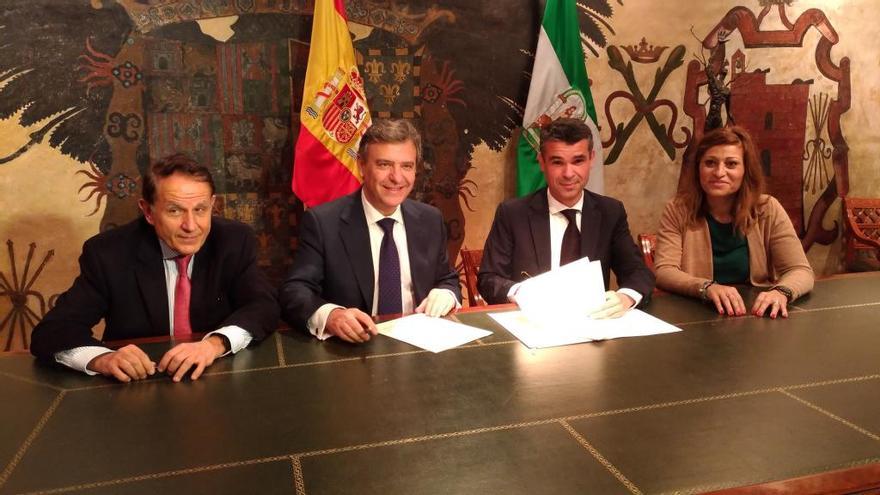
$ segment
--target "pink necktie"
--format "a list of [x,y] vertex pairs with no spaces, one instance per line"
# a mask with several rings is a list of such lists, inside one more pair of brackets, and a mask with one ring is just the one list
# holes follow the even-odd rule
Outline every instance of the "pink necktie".
[[188,268],[192,255],[180,256],[174,259],[177,265],[178,275],[175,291],[174,314],[173,332],[175,337],[189,337],[192,333],[189,310],[191,293],[191,283],[188,274]]

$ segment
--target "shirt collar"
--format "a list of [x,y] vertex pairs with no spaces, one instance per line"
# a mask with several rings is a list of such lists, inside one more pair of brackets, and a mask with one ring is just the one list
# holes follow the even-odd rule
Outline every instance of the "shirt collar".
[[159,241],[160,246],[163,260],[168,260],[176,258],[182,255],[181,254],[169,246],[160,238]]
[[375,223],[384,218],[392,218],[397,222],[403,224],[403,219],[400,204],[391,215],[384,215],[369,202],[362,191],[361,194],[361,200],[362,202],[366,220],[368,225]]
[[555,214],[567,209],[574,209],[580,212],[582,211],[584,199],[583,191],[580,198],[576,204],[572,206],[568,206],[555,199],[548,189],[548,205],[550,214]]

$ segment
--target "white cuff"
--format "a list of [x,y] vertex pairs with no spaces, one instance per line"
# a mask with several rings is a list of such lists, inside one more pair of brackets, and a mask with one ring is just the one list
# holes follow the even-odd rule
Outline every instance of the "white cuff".
[[219,357],[225,356],[231,353],[234,354],[247,347],[253,338],[250,332],[240,327],[233,325],[230,326],[222,327],[205,335],[202,340],[204,340],[216,333],[225,336],[228,340],[230,344],[230,350]]
[[318,308],[307,321],[307,326],[311,334],[318,338],[320,340],[325,340],[333,335],[324,334],[324,332],[329,315],[332,311],[338,308],[344,309],[344,307],[336,304],[326,303]]
[[521,285],[521,281],[520,283],[516,283],[510,287],[510,288],[507,294],[507,298],[509,302],[515,302],[515,295],[518,291]]
[[98,373],[87,368],[88,364],[95,358],[103,354],[115,351],[102,346],[83,346],[55,353],[54,357],[57,362],[68,367],[82,372],[90,376],[98,375]]
[[633,299],[634,303],[633,308],[635,308],[639,304],[643,297],[640,293],[632,289],[626,288],[620,288],[617,292],[624,294],[628,296]]

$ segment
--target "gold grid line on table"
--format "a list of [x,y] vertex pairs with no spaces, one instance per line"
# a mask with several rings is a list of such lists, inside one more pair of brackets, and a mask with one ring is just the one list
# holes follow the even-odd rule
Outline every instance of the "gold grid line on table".
[[828,417],[837,421],[858,432],[863,434],[876,441],[880,441],[880,436],[845,419],[828,411],[821,407],[786,390],[779,390],[780,393],[799,402],[804,405]]
[[[59,493],[176,476],[257,464],[343,453],[392,446],[411,444],[450,438],[456,438],[492,432],[510,430],[557,423],[565,427],[570,421],[617,415],[736,398],[777,393],[785,394],[787,390],[793,390],[880,379],[880,375],[876,374],[785,386],[773,387],[672,401],[589,413],[463,430],[395,439],[287,454],[262,458],[249,459],[134,476],[38,491],[28,493],[39,494]],[[830,417],[852,428],[861,428],[829,413]],[[29,445],[39,432],[36,428],[31,435]],[[25,446],[20,451],[20,455],[24,454]],[[10,473],[5,473],[8,478]]]
[[642,491],[615,466],[609,461],[591,444],[565,420],[560,420],[559,424],[583,447],[604,467],[634,495],[642,495]]
[[[379,359],[419,354],[431,354],[431,351],[420,349],[415,350],[343,358],[308,362],[288,363],[271,366],[260,367],[238,370],[219,371],[213,372],[207,369],[202,376],[217,376],[248,373],[260,371],[269,371],[290,368],[315,366],[344,363],[348,362]],[[880,302],[838,306],[824,308],[802,309],[789,315],[801,315],[815,312],[873,306],[880,306]],[[486,343],[486,342],[466,344],[447,351],[454,351],[459,349],[490,348],[495,346],[519,343],[517,339]],[[73,387],[65,389],[37,381],[30,380],[32,383],[63,390],[72,391],[88,390],[120,386],[127,384],[111,383],[96,385],[88,385],[80,387]],[[683,322],[674,322],[670,324],[680,326],[686,326],[707,323],[714,323],[728,321],[724,318],[709,319]],[[13,378],[20,378],[25,381],[29,380],[6,372],[0,372]],[[135,384],[146,383],[150,380],[133,382],[127,385]],[[746,318],[764,318],[753,316],[746,316]],[[276,340],[280,342],[280,336]]]
[[59,406],[68,392],[62,390],[55,398],[34,427],[0,474],[0,488],[3,487],[27,451],[30,446],[35,440]]

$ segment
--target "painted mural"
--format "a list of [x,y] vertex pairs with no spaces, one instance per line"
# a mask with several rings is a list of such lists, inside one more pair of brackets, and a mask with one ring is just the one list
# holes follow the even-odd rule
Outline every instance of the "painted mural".
[[[806,10],[793,21],[789,19],[785,6],[791,2],[764,0],[758,14],[745,7],[732,8],[703,39],[700,48],[709,52],[711,56],[690,63],[684,97],[685,112],[694,120],[695,137],[701,136],[703,129],[722,125],[721,108],[725,110],[724,124],[735,122],[748,128],[755,138],[769,190],[784,206],[807,252],[816,243],[827,245],[837,240],[840,230],[837,222],[827,229],[822,221],[831,204],[848,192],[848,147],[841,128],[841,116],[850,109],[851,90],[849,57],[832,60],[831,49],[840,41],[837,31],[824,13],[817,9]],[[794,48],[816,63],[793,72],[774,59],[773,50]],[[775,13],[782,28],[764,29],[762,25],[770,13]],[[708,94],[709,110],[700,100],[701,85]],[[819,35],[811,46],[805,39],[812,30]],[[685,163],[694,150],[689,148],[685,156]],[[763,60],[757,52],[765,52]]]
[[[290,191],[292,156],[310,37],[311,0],[52,0],[32,1],[14,0],[3,5],[0,55],[0,119],[16,118],[22,127],[37,127],[0,159],[0,165],[26,157],[33,146],[47,144],[84,165],[75,173],[82,180],[72,200],[90,204],[90,215],[100,214],[100,230],[112,228],[136,218],[140,176],[150,162],[174,152],[184,152],[211,166],[217,186],[216,214],[251,224],[258,234],[260,264],[276,282],[285,275],[296,246],[296,224],[303,207]],[[447,220],[450,253],[457,254],[465,235],[464,213],[480,186],[464,178],[475,146],[483,143],[498,151],[519,123],[527,81],[522,74],[537,36],[538,4],[524,10],[515,2],[482,3],[459,0],[439,3],[354,0],[345,2],[371,110],[378,116],[416,119],[425,136],[426,159],[413,195],[442,209]],[[593,51],[604,46],[612,10],[607,0],[589,0],[582,5],[584,41]],[[13,303],[20,344],[26,345],[26,332],[45,311],[45,295],[34,291],[41,312],[36,312],[17,295],[22,288],[4,281],[3,290]]]
[[[141,173],[150,162],[171,152],[184,151],[212,166],[218,190],[217,214],[252,224],[258,234],[260,263],[276,282],[285,275],[294,253],[302,205],[290,191],[292,159],[310,39],[312,0],[6,0],[0,8],[0,239],[7,240],[7,255],[0,257],[0,349],[26,347],[29,330],[76,275],[78,249],[87,236],[135,219]],[[661,205],[674,193],[678,178],[708,120],[723,126],[730,118],[757,133],[772,193],[784,203],[819,274],[839,271],[840,225],[838,199],[853,187],[862,195],[880,196],[880,178],[871,159],[880,151],[880,115],[868,109],[880,103],[880,78],[861,78],[862,92],[851,89],[850,61],[861,70],[876,58],[877,48],[855,46],[873,32],[870,0],[854,0],[843,6],[829,0],[727,0],[689,5],[618,0],[578,1],[582,37],[604,147],[606,192],[626,203],[633,233],[655,231]],[[412,195],[441,209],[447,222],[452,259],[461,247],[481,248],[497,203],[513,194],[515,153],[511,152],[522,118],[543,0],[439,1],[347,0],[345,9],[373,115],[413,118],[424,134],[426,160]]]
[[[643,120],[647,122],[659,145],[670,160],[676,159],[676,149],[684,148],[690,141],[692,132],[684,125],[680,126],[681,138],[677,140],[674,134],[679,121],[679,109],[675,102],[667,98],[660,98],[659,94],[672,72],[682,66],[685,54],[685,47],[680,44],[671,50],[662,64],[657,67],[654,80],[646,96],[640,87],[632,64],[658,65],[662,54],[670,47],[649,45],[644,37],[638,44],[623,46],[610,45],[607,49],[608,65],[620,74],[626,84],[626,88],[612,92],[605,101],[604,110],[605,121],[610,131],[610,137],[602,142],[603,148],[609,149],[605,156],[605,163],[609,165],[616,162],[623,148],[635,130]],[[631,104],[633,113],[625,124],[616,122],[612,107],[619,99]],[[668,110],[670,117],[669,123],[661,123],[654,111],[661,108]],[[625,62],[621,49],[627,54],[629,61]]]

